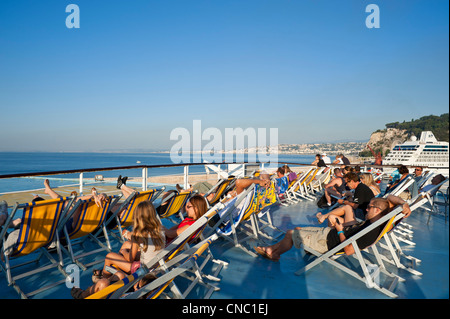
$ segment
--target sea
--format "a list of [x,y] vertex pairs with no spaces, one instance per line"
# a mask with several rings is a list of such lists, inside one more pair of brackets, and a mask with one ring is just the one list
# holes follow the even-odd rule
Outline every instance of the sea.
[[[70,170],[109,168],[128,166],[151,165],[169,165],[174,164],[169,153],[115,153],[47,152],[0,152],[0,177],[3,175]],[[78,183],[79,173],[47,175],[17,178],[0,178],[0,193],[6,193],[43,188],[43,179],[50,178],[52,186],[64,186]],[[105,177],[116,177],[120,175],[134,177],[142,177],[142,168],[93,172],[83,172],[83,179],[92,179],[99,174]],[[314,155],[278,154],[278,164],[290,163],[309,164],[314,160]],[[148,168],[148,176],[175,175],[183,174],[184,167],[165,167],[161,168]],[[182,163],[200,163],[199,155],[191,155],[181,158]],[[205,173],[204,165],[189,166],[189,174]],[[225,155],[214,163],[224,168]],[[248,155],[244,153],[244,161],[248,161]],[[238,155],[240,159],[242,155]]]

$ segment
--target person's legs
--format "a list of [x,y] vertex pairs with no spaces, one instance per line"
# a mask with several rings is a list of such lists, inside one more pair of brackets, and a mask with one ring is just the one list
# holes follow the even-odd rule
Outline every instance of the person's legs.
[[130,272],[132,263],[126,261],[122,254],[111,252],[110,254],[109,252],[105,258],[105,266],[102,272],[102,275],[106,277],[110,277],[112,274],[106,270],[106,266],[110,266],[114,265],[118,267],[121,270],[128,273]]
[[320,212],[316,214],[317,220],[318,218],[319,223],[323,223],[330,215],[332,215],[336,217],[344,216],[345,212],[347,208],[345,207],[349,207],[350,209],[352,208],[348,205],[344,205],[339,207],[338,207],[335,209],[329,212],[330,213],[323,214]]
[[50,187],[49,180],[47,179],[45,179],[44,184],[45,187],[44,192],[45,193],[51,197],[53,199],[61,198],[61,196],[57,193]]
[[[290,230],[288,231],[287,231],[283,239],[277,243],[273,245],[264,247],[255,247],[255,249],[258,253],[258,250],[263,251],[269,259],[275,260],[279,260],[282,254],[288,251],[292,248],[293,244],[292,235],[294,231],[295,230]],[[295,228],[300,230],[300,227]]]

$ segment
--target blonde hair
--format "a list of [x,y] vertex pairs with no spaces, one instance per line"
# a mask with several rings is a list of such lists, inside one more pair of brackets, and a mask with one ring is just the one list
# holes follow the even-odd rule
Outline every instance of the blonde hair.
[[360,175],[360,177],[361,181],[368,186],[372,185],[376,185],[376,184],[371,173],[364,173]]
[[159,219],[157,218],[156,211],[152,203],[148,201],[143,201],[136,206],[133,216],[133,222],[134,222],[131,240],[139,244],[143,244],[143,251],[146,252],[148,245],[148,238],[150,237],[155,247],[155,250],[161,250],[165,245],[165,237],[163,236],[162,225]]

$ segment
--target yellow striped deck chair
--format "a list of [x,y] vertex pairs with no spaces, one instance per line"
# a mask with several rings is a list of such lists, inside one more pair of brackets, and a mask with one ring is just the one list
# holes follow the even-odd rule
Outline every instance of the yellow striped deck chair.
[[[84,270],[91,265],[104,261],[103,260],[95,261],[92,263],[84,265],[80,260],[81,259],[88,256],[105,250],[111,253],[111,246],[105,224],[105,220],[112,207],[117,203],[121,196],[115,195],[113,196],[108,196],[106,202],[103,203],[103,207],[99,207],[93,199],[78,201],[76,206],[74,206],[62,226],[67,244],[67,249],[62,245],[61,247],[65,253],[69,255],[73,263],[75,263]],[[83,244],[87,238],[89,238],[100,246],[100,248],[86,252],[84,247],[79,254],[75,255],[73,245]],[[100,228],[102,229],[105,239],[105,244],[100,241],[100,240],[92,234]],[[74,227],[72,227],[72,221],[73,215],[79,212],[79,216]]]
[[306,195],[307,195],[306,182],[310,180],[310,176],[316,172],[317,172],[318,168],[310,168],[309,170],[300,176],[292,191],[292,193],[296,198],[299,197],[304,199],[308,199]]
[[213,206],[220,201],[221,198],[225,193],[232,185],[234,183],[231,183],[237,179],[233,177],[229,177],[229,178],[222,180],[206,194],[205,195],[206,198],[211,192],[214,192],[214,197],[210,200],[209,201],[209,206]]
[[[4,262],[0,262],[8,281],[8,285],[13,285],[16,291],[20,294],[22,298],[26,298],[65,282],[65,280],[42,287],[30,293],[24,293],[15,280],[36,274],[56,266],[65,277],[69,276],[64,272],[59,244],[57,231],[60,221],[71,206],[75,197],[64,197],[62,198],[47,200],[15,205],[5,224],[8,226],[18,209],[24,209],[21,217],[22,221],[18,230],[18,238],[16,243],[10,251],[6,246],[6,226],[1,233],[2,255]],[[31,262],[39,262],[43,254],[50,260],[50,264],[40,265],[33,270],[13,276],[11,270],[26,264],[30,264],[30,261],[14,265],[10,265],[11,260],[20,258],[39,251],[40,253],[37,258]],[[55,239],[57,243],[56,247],[60,261],[55,260],[46,249]],[[4,249],[8,249],[7,253]]]
[[[390,297],[395,298],[399,296],[393,292],[398,282],[404,279],[392,273],[387,271],[382,262],[375,245],[378,241],[386,235],[392,227],[396,221],[397,215],[402,214],[402,207],[397,207],[390,212],[369,225],[369,226],[350,237],[334,248],[322,254],[309,247],[303,246],[304,250],[317,257],[294,274],[299,275],[304,273],[324,261],[329,264],[341,270],[366,284],[367,288],[373,288],[381,292]],[[382,225],[384,225],[382,230],[376,241],[371,246],[364,249],[372,248],[377,260],[376,266],[363,257],[361,251],[358,246],[357,240],[369,232]],[[355,252],[352,256],[358,260],[360,268],[356,269],[352,269],[347,263],[342,263],[338,262],[339,258],[348,257],[340,251],[351,243]],[[381,284],[381,274],[385,274],[388,278]]]
[[[168,218],[180,212],[181,209],[185,206],[189,199],[194,193],[192,192],[181,192],[170,197],[166,202],[167,202],[167,206],[164,212],[160,216],[160,218]],[[182,220],[184,218],[183,217],[181,213],[179,214]]]
[[[179,263],[184,258],[194,250],[195,252],[195,247],[188,249],[185,253],[183,250],[188,243],[194,241],[200,237],[207,224],[207,221],[217,212],[217,208],[215,208],[210,210],[175,239],[164,249],[157,254],[149,263],[155,266],[150,269],[145,266],[143,266],[137,270],[134,274],[129,275],[125,278],[90,296],[86,299],[94,299],[117,298],[121,296],[139,280],[146,274],[159,267],[166,272],[175,264]],[[169,281],[160,287],[152,294],[155,299],[164,289],[173,281]],[[178,288],[173,289],[179,292]],[[168,266],[168,262],[172,262]]]
[[[140,202],[147,201],[153,202],[163,191],[166,188],[164,187],[160,189],[153,189],[145,191],[138,192],[134,192],[127,198],[124,201],[117,211],[106,221],[106,226],[110,223],[112,219],[116,219],[117,226],[109,233],[117,238],[122,242],[126,241],[125,240],[122,234],[122,229],[131,226],[133,223],[133,214],[135,209]],[[100,228],[94,236],[97,237],[102,230]],[[114,234],[114,230],[118,230],[118,235]]]
[[[177,299],[185,299],[192,290],[193,287],[197,284],[209,285],[208,283],[204,282],[201,274],[196,271],[198,258],[206,251],[208,250],[212,242],[218,238],[215,234],[201,242],[194,247],[194,252],[183,256],[184,262],[179,265],[171,267],[171,269],[159,277],[143,287],[134,292],[120,296],[124,299],[136,299],[140,298],[155,299],[169,286],[171,286],[172,295],[170,296],[166,294],[166,297],[171,297]],[[177,277],[185,274],[187,272],[193,272],[196,274],[195,278],[189,287],[183,292],[179,291],[174,281]],[[120,297],[115,295],[112,298]],[[217,290],[219,288],[213,286]]]

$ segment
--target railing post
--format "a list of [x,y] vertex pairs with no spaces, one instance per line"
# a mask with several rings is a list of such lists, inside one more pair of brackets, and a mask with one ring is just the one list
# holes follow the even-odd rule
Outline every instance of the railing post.
[[79,176],[79,191],[80,197],[83,193],[83,172],[81,172]]
[[188,179],[189,173],[189,166],[184,166],[184,189],[188,189],[189,187],[189,177]]
[[142,191],[146,191],[147,189],[148,168],[147,167],[143,167],[145,168],[142,168]]

